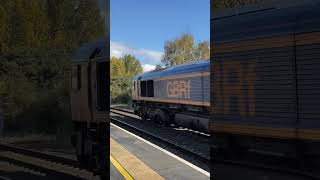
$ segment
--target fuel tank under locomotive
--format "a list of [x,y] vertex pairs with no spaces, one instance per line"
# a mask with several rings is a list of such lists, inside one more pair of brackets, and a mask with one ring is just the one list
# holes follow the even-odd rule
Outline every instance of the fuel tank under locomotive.
[[185,127],[189,129],[190,129],[202,132],[209,133],[209,117],[203,116],[201,116],[197,114],[178,113],[177,113],[175,115],[175,121],[178,126]]

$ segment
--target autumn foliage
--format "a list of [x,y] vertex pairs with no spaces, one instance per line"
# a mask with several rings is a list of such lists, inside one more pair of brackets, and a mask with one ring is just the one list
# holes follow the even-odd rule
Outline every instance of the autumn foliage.
[[42,131],[54,133],[60,125],[70,120],[69,117],[70,105],[69,101],[70,57],[74,49],[87,42],[95,40],[103,35],[103,21],[101,17],[99,8],[96,2],[91,0],[80,1],[62,0],[11,0],[9,1],[1,1],[0,8],[0,106],[5,117],[5,123],[6,129],[26,131]]

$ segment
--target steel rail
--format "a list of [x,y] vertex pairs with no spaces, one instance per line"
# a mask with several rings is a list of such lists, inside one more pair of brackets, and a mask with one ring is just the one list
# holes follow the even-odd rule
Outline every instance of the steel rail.
[[29,156],[43,159],[47,160],[64,164],[69,165],[75,167],[80,167],[78,161],[71,159],[53,155],[37,151],[24,148],[22,148],[7,144],[0,144],[0,149],[3,150],[12,152]]

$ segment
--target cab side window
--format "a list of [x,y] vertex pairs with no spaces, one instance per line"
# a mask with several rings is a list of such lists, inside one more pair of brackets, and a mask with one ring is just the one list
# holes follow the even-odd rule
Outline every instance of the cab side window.
[[153,80],[148,80],[147,83],[147,96],[150,97],[154,97],[154,85]]
[[147,95],[147,81],[141,81],[140,84],[141,95],[142,97],[146,97]]
[[141,96],[144,97],[154,97],[154,84],[153,80],[150,80],[146,81],[142,81],[140,82]]

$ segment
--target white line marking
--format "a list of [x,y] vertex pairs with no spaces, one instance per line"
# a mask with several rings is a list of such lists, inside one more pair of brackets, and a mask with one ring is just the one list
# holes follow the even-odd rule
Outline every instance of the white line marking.
[[185,164],[194,169],[207,176],[208,177],[210,177],[210,173],[202,169],[187,161],[172,153],[152,143],[142,138],[141,137],[130,132],[112,123],[110,123],[110,124],[127,133],[144,142],[161,151],[168,155]]

